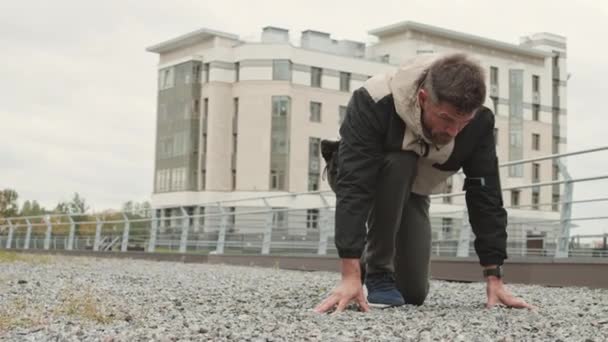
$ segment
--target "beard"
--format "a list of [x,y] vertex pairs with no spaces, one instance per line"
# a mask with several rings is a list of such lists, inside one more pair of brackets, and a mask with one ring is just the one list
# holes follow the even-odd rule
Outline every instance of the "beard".
[[431,139],[431,141],[435,144],[440,145],[444,145],[450,143],[454,138],[451,136],[445,133],[433,133]]

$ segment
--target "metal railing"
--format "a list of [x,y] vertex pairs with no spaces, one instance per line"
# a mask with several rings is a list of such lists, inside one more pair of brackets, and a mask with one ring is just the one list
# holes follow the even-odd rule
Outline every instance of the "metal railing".
[[[0,248],[112,251],[136,251],[182,253],[248,254],[337,254],[333,240],[334,230],[335,196],[330,190],[304,193],[279,194],[271,196],[247,198],[200,204],[195,207],[169,208],[156,208],[148,212],[129,213],[121,212],[98,214],[58,214],[30,217],[0,218]],[[572,236],[570,232],[574,224],[591,220],[607,220],[608,216],[572,217],[572,206],[586,203],[605,202],[608,198],[573,200],[572,189],[576,182],[596,182],[606,179],[608,175],[591,176],[577,179],[571,178],[565,167],[559,162],[560,158],[605,151],[608,147],[593,149],[505,163],[500,166],[505,167],[553,159],[558,161],[563,179],[546,182],[539,182],[502,188],[506,191],[561,185],[564,189],[561,201],[509,207],[508,246],[509,255],[563,258],[568,257],[607,257],[606,235]],[[465,206],[457,210],[431,212],[432,236],[432,251],[433,255],[466,257],[474,254],[473,238]],[[531,207],[556,206],[562,207],[560,212],[524,209]],[[580,240],[598,238],[602,242],[597,246],[581,244]],[[432,199],[463,196],[464,192],[434,195]]]

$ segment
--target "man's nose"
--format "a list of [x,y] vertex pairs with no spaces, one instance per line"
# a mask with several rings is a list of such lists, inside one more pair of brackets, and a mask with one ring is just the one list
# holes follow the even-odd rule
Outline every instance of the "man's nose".
[[446,133],[450,135],[451,137],[455,137],[459,132],[460,131],[460,127],[457,125],[451,125],[446,128]]

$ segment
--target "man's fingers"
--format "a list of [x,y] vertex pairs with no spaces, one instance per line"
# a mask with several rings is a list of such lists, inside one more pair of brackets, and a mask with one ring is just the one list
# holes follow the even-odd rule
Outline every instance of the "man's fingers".
[[341,298],[335,311],[332,315],[335,315],[344,311],[350,300],[346,298]]
[[361,311],[365,312],[369,312],[370,310],[368,303],[363,293],[362,292],[358,295],[357,300],[357,302]]
[[339,299],[336,295],[331,295],[315,308],[314,311],[318,313],[324,313],[331,309],[338,301]]

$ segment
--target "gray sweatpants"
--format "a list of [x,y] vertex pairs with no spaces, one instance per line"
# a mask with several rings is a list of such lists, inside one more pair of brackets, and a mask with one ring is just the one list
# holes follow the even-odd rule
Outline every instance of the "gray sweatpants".
[[421,305],[427,296],[429,287],[431,236],[431,227],[429,217],[429,210],[430,200],[428,196],[419,195],[411,192],[412,185],[416,175],[416,165],[418,157],[414,152],[388,152],[385,157],[379,180],[374,202],[368,218],[368,230],[366,247],[362,259],[367,273],[388,272],[394,272],[397,286],[407,303]]

